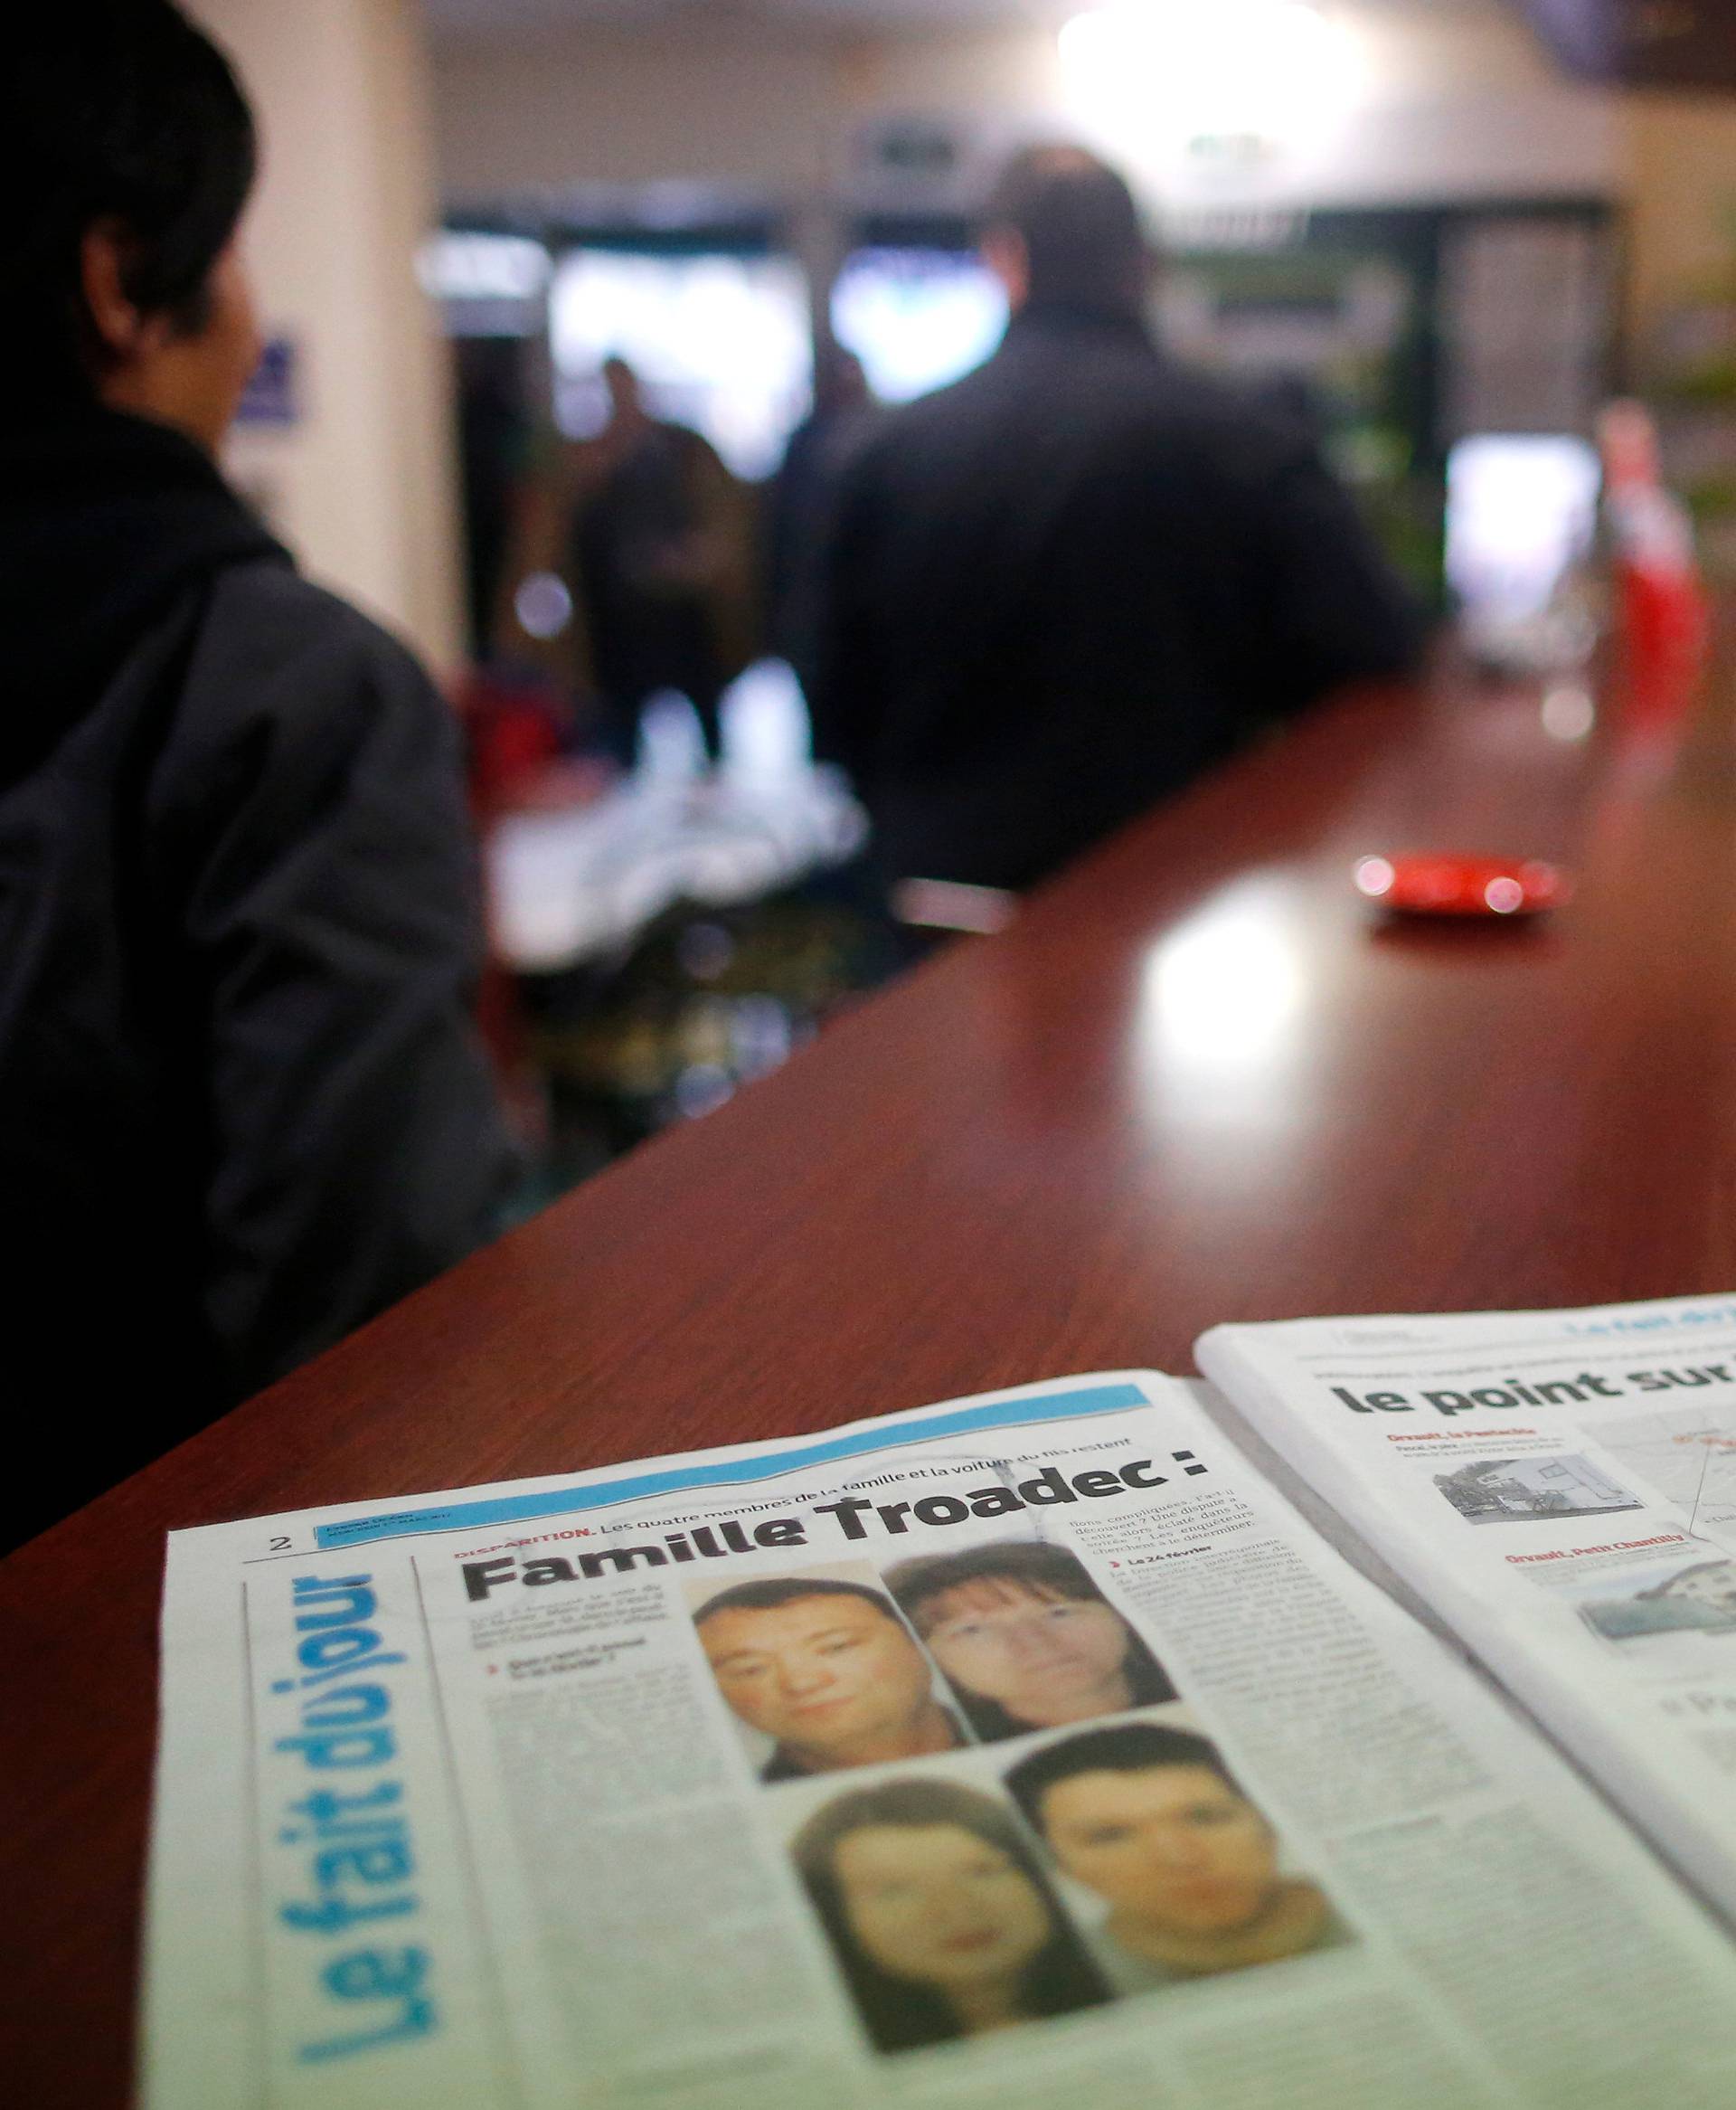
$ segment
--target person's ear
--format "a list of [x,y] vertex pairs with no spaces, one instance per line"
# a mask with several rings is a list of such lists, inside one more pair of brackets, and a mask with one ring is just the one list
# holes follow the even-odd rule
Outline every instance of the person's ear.
[[982,259],[1005,289],[1010,308],[1015,313],[1024,305],[1029,294],[1030,273],[1028,247],[1021,235],[1011,227],[991,227],[983,237],[981,247]]
[[103,220],[88,228],[81,241],[80,279],[85,308],[107,364],[126,364],[149,347],[159,328],[158,318],[145,316],[125,291],[127,243],[124,229],[116,220]]

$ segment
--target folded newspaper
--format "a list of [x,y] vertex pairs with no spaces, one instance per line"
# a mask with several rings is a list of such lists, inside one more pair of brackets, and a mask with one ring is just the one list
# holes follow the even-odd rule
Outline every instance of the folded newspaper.
[[[1074,1377],[770,1443],[578,1474],[238,1522],[171,1536],[163,1622],[163,1711],[150,1888],[143,2093],[154,2110],[261,2105],[614,2110],[1031,2110],[1074,2100],[1095,2110],[1439,2110],[1479,2105],[1730,2110],[1736,2081],[1736,1300],[1705,1299],[1572,1312],[1324,1320],[1214,1329],[1198,1344],[1208,1388],[1138,1371]],[[1344,1522],[1352,1565],[1250,1463],[1250,1427]],[[1367,1575],[1373,1556],[1452,1630],[1452,1648]]]

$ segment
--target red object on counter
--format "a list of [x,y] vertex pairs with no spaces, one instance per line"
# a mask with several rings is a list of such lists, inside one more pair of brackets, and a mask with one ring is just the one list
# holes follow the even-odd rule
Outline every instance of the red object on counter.
[[1639,402],[1623,401],[1608,405],[1599,422],[1605,473],[1604,513],[1609,535],[1624,677],[1617,692],[1618,715],[1631,733],[1672,730],[1687,717],[1703,673],[1711,638],[1712,607],[1696,553],[1694,525],[1686,506],[1663,483],[1658,434],[1651,412]]
[[1357,861],[1353,877],[1360,893],[1394,912],[1420,915],[1503,918],[1532,914],[1563,904],[1571,897],[1571,882],[1558,867],[1540,861],[1435,854],[1367,856]]

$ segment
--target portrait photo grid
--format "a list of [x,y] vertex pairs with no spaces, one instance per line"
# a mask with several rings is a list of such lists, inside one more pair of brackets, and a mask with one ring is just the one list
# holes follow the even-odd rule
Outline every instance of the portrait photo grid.
[[1149,1642],[1067,1545],[1032,1536],[998,1538],[932,1557],[806,1564],[732,1585],[688,1584],[687,1611],[869,2044],[897,2054],[1344,1945],[1355,1937],[1316,1884],[1288,1865],[1282,1844]]

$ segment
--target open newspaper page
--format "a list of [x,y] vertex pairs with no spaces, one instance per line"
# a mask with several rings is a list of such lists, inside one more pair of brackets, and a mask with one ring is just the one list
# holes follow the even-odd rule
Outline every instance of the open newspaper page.
[[1201,1366],[1269,1443],[1448,1621],[1524,1704],[1553,1731],[1724,1915],[1736,1921],[1736,1300],[1707,1298],[1565,1311],[1315,1320],[1214,1329],[1197,1344]]
[[552,1479],[211,1527],[171,1537],[163,1624],[163,1711],[149,1906],[144,2096],[157,2110],[465,2105],[656,2110],[1044,2110],[1073,2099],[1100,2110],[1428,2110],[1516,2105],[1725,2110],[1736,2097],[1736,1960],[1713,1922],[1542,1737],[1304,1526],[1222,1437],[1184,1385],[1114,1373],[1000,1393],[807,1437]]

